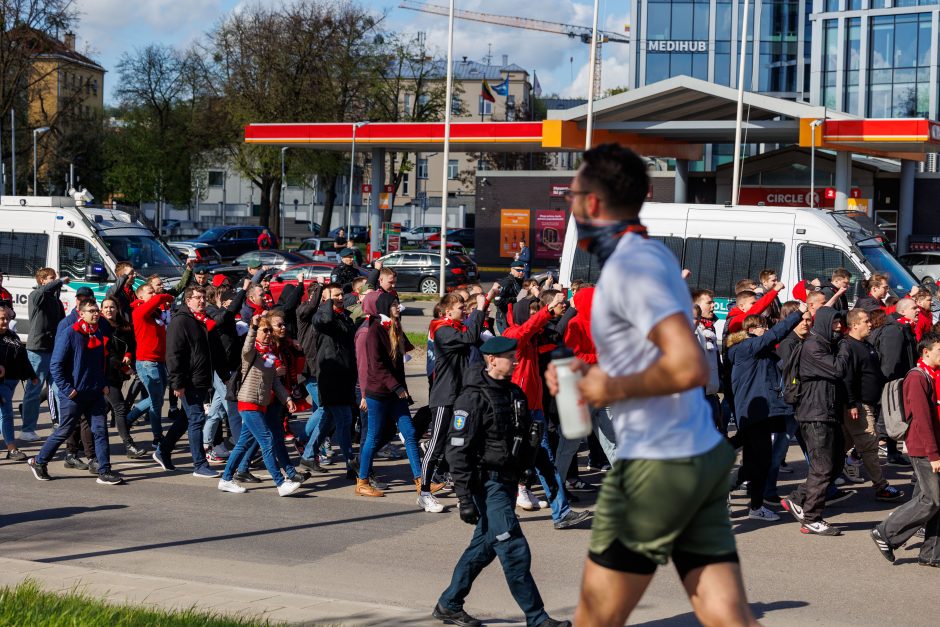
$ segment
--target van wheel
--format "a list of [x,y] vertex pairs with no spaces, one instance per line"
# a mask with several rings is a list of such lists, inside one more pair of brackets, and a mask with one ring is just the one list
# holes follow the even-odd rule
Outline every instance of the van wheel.
[[419,289],[421,293],[426,294],[439,294],[439,284],[437,280],[431,277],[427,277],[422,279],[419,285]]

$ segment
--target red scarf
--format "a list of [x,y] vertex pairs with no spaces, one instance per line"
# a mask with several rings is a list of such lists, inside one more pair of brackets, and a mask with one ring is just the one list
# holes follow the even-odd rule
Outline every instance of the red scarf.
[[714,331],[715,325],[715,320],[703,317],[700,317],[698,321],[703,327],[703,328]]
[[265,345],[256,340],[255,343],[255,348],[257,352],[262,358],[264,367],[278,369],[283,365],[279,356],[275,353],[270,344],[269,345]]
[[88,338],[86,348],[93,349],[104,346],[107,340],[105,337],[104,343],[98,336],[98,325],[90,325],[83,320],[80,319],[71,327],[76,331]]
[[275,304],[273,297],[269,292],[265,291],[262,296],[264,309],[270,310],[274,308]]
[[934,401],[939,417],[940,415],[940,396],[937,395],[940,393],[940,369],[934,369],[925,364],[921,358],[917,363],[917,367],[927,374],[931,379],[933,383]]
[[254,303],[250,301],[246,301],[247,306],[251,309],[252,313],[252,317],[255,315],[261,316],[265,313],[266,309],[264,304],[259,305]]
[[204,313],[192,312],[194,317],[200,322],[206,326],[207,332],[212,332],[216,326],[216,322],[210,318]]

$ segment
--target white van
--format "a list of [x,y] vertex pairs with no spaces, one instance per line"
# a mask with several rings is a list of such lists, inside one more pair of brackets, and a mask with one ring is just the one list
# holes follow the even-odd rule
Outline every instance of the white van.
[[61,276],[71,277],[71,282],[61,290],[62,300],[68,311],[72,308],[75,290],[83,286],[91,287],[100,301],[115,278],[114,269],[117,262],[130,261],[141,276],[156,274],[174,284],[181,276],[184,268],[174,253],[145,226],[123,211],[85,206],[83,201],[67,197],[1,196],[0,201],[0,271],[4,276],[3,286],[12,294],[17,321],[16,330],[24,339],[28,333],[27,295],[36,287],[35,274],[42,267],[52,267]]
[[[834,268],[845,267],[852,275],[851,286],[847,295],[851,303],[861,294],[861,281],[877,271],[888,275],[891,291],[898,296],[906,294],[918,281],[886,247],[883,234],[864,213],[831,211],[791,207],[697,205],[646,202],[639,216],[653,238],[661,241],[679,258],[680,266],[693,272],[688,282],[691,289],[710,289],[716,293],[716,315],[723,319],[733,305],[735,282],[744,278],[758,279],[762,269],[774,269],[787,288],[780,301],[791,300],[793,287],[799,280],[829,279]],[[578,279],[596,283],[599,271],[596,259],[577,247],[576,236],[568,236],[565,240],[560,270],[562,285]],[[570,219],[568,233],[575,234],[574,222]]]

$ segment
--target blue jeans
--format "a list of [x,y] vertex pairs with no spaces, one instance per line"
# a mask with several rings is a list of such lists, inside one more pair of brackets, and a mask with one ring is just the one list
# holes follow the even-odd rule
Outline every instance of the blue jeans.
[[41,390],[49,378],[50,373],[51,351],[37,351],[27,350],[28,358],[37,376],[38,382],[34,385],[30,380],[24,381],[24,393],[22,414],[22,431],[36,431],[38,420]]
[[206,417],[203,405],[207,397],[207,390],[191,389],[186,389],[184,397],[180,399],[183,411],[177,415],[166,434],[160,442],[159,446],[164,459],[170,459],[173,449],[184,433],[188,431],[189,445],[195,469],[208,469],[209,465],[206,459],[202,444],[202,433]]
[[273,452],[273,439],[272,434],[265,421],[265,416],[262,412],[246,410],[241,413],[242,427],[240,436],[228,459],[222,476],[222,480],[231,481],[235,472],[244,461],[250,460],[252,449],[260,446],[263,461],[276,486],[280,486],[284,481]]
[[525,614],[528,627],[538,625],[548,618],[543,602],[530,571],[531,554],[515,513],[516,485],[504,483],[490,477],[485,479],[482,491],[472,496],[481,516],[470,542],[456,565],[449,587],[443,592],[438,601],[441,606],[454,611],[459,611],[463,609],[465,599],[478,575],[498,556],[512,595]]
[[107,426],[106,419],[107,406],[103,395],[99,393],[95,395],[82,395],[72,400],[61,394],[58,399],[60,414],[59,425],[44,444],[36,458],[36,464],[46,464],[74,430],[80,428],[80,419],[83,414],[90,416],[90,423],[95,445],[95,455],[99,465],[98,471],[101,476],[111,471]]
[[334,433],[347,464],[351,461],[353,454],[351,438],[352,413],[350,407],[346,405],[339,406],[322,406],[316,411],[320,416],[310,434],[310,438],[304,451],[304,458],[309,459],[308,452],[315,454],[327,436]]
[[304,429],[308,440],[304,451],[302,455],[303,459],[314,459],[317,453],[318,444],[314,444],[313,434],[319,430],[319,425],[323,415],[319,394],[318,383],[315,379],[308,379],[305,383],[305,387],[310,396],[310,402],[312,406],[311,414],[306,423]]
[[137,403],[128,414],[127,421],[131,425],[140,415],[148,414],[154,441],[159,442],[162,436],[162,408],[167,382],[167,371],[164,363],[148,361],[136,361],[136,369],[139,379],[147,391],[149,397]]
[[[226,383],[215,373],[213,379],[213,395],[203,433],[204,446],[208,447],[212,446],[216,431],[222,421],[223,417],[227,417],[231,434],[234,442],[238,441],[240,434],[241,419],[237,410],[237,402],[233,402],[226,399]],[[236,433],[233,423],[233,415],[238,423],[239,433]],[[231,376],[239,376],[238,372]]]
[[790,444],[790,437],[796,433],[798,426],[794,416],[785,416],[786,433],[774,433],[772,436],[772,446],[771,463],[768,473],[764,493],[766,499],[780,500],[777,490],[777,484],[781,463],[785,460]]
[[368,478],[377,444],[383,430],[382,428],[386,421],[394,421],[405,442],[406,451],[414,478],[419,478],[421,474],[421,458],[411,417],[406,400],[399,398],[379,400],[366,397],[367,409],[368,432],[360,454],[360,461],[359,478],[364,480]]
[[0,432],[7,447],[15,444],[14,423],[13,397],[18,380],[10,379],[0,382]]
[[[563,482],[556,468],[547,433],[547,426],[543,410],[530,410],[531,419],[544,425],[541,444],[541,452],[539,456],[548,460],[549,464],[536,462],[535,470],[547,498],[549,498],[553,521],[558,521],[565,517],[571,509],[565,494]],[[553,499],[548,478],[549,473],[554,473],[554,481],[557,486]]]

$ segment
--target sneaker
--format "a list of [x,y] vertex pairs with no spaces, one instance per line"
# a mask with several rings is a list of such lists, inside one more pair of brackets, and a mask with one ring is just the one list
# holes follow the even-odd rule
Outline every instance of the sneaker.
[[301,457],[299,461],[299,465],[305,468],[315,472],[322,473],[327,473],[329,472],[321,467],[320,461],[316,457],[312,459],[308,459]]
[[69,453],[66,455],[64,465],[69,468],[80,470],[89,470],[89,464],[84,461],[80,456]]
[[732,489],[731,493],[736,496],[747,496],[749,488],[749,481],[743,481]]
[[96,481],[98,484],[113,485],[119,485],[124,483],[123,477],[118,473],[114,471],[99,474],[99,475]]
[[152,458],[163,470],[168,471],[174,471],[175,467],[167,456],[165,459],[160,448],[158,446],[152,454]]
[[288,431],[288,432],[285,433],[284,439],[285,443],[289,443],[293,442],[296,438],[296,436],[292,433]]
[[795,518],[797,522],[803,523],[804,513],[802,507],[793,502],[788,496],[780,500],[781,506]]
[[378,479],[374,473],[370,473],[368,480],[370,484],[374,489],[379,490],[386,490],[388,487],[388,483],[384,481]]
[[297,491],[301,486],[301,484],[293,481],[288,480],[283,483],[277,488],[278,494],[280,496],[287,496]]
[[[334,456],[332,454],[332,450],[330,455],[320,454],[319,460],[321,465],[326,466],[333,465],[335,462]],[[323,472],[328,472],[324,470]]]
[[27,464],[37,480],[44,481],[49,481],[53,478],[47,473],[47,464],[37,464],[34,457],[27,459]]
[[205,456],[208,463],[213,464],[220,464],[225,463],[225,460],[221,458],[211,449],[206,448],[205,451]]
[[424,511],[431,513],[440,513],[444,511],[444,507],[432,493],[421,493],[417,499],[418,506],[424,509]]
[[768,509],[767,507],[762,506],[758,509],[749,509],[748,517],[749,519],[758,520],[764,522],[772,522],[779,521],[780,519],[779,515]]
[[218,471],[205,467],[197,467],[192,474],[194,477],[201,478],[217,478],[222,474]]
[[901,453],[897,453],[892,455],[888,455],[886,465],[890,466],[907,467],[911,467],[911,463],[909,458],[905,455]]
[[18,449],[14,448],[15,449],[8,450],[6,455],[6,459],[14,461],[24,461],[27,459],[27,455],[23,453]]
[[433,617],[446,623],[456,625],[459,627],[481,627],[482,623],[481,621],[471,616],[461,609],[456,611],[445,608],[438,603],[435,607],[432,613]]
[[537,501],[529,489],[522,485],[518,487],[516,506],[521,508],[526,511],[534,511],[538,508]]
[[887,456],[887,448],[886,444],[879,443],[878,448],[878,453],[879,457],[884,458],[888,457]]
[[800,531],[804,534],[830,536],[838,536],[842,535],[842,531],[838,528],[829,525],[826,521],[821,520],[814,522],[804,522],[801,527]]
[[572,622],[565,620],[557,620],[549,617],[539,623],[537,627],[572,627]]
[[876,526],[870,532],[870,536],[883,556],[890,562],[895,562],[895,557],[893,547],[884,538]]
[[260,483],[263,481],[249,472],[240,473],[242,472],[236,472],[234,475],[234,481],[242,483]]
[[538,499],[537,504],[539,509],[546,509],[550,506],[549,505],[548,501],[543,499]]
[[596,490],[594,486],[583,481],[579,479],[571,481],[570,480],[565,482],[567,489],[577,490],[590,491]]
[[95,475],[99,474],[99,465],[96,459],[90,458],[88,461],[88,469],[89,473]]
[[915,532],[915,536],[919,538],[924,539],[925,537],[925,527],[921,527]]
[[35,442],[41,439],[39,435],[34,431],[22,431],[17,439],[23,442]]
[[855,490],[840,490],[835,491],[831,496],[827,496],[825,503],[827,505],[832,505],[843,501],[855,495],[858,492]]
[[583,510],[579,512],[571,510],[561,519],[553,523],[556,530],[561,530],[575,527],[588,519],[591,515],[591,511],[587,510]]
[[374,457],[379,459],[394,460],[402,459],[401,455],[392,444],[389,444],[384,447],[375,453]]
[[311,478],[311,473],[305,470],[299,468],[295,468],[295,472],[294,476],[291,480],[301,484],[302,484]]
[[233,480],[228,480],[220,479],[218,486],[218,490],[226,492],[241,494],[246,492],[246,488],[239,485]]
[[793,470],[784,460],[780,465],[778,472],[781,474],[792,474]]
[[895,502],[901,500],[906,493],[891,486],[886,486],[886,487],[875,492],[875,500],[883,502]]
[[841,476],[837,477],[833,483],[834,486],[840,487],[846,485],[848,482],[844,475],[839,475]]
[[128,458],[133,459],[139,459],[144,457],[148,454],[146,450],[138,446],[134,442],[129,442],[125,444],[125,453]]
[[843,470],[843,476],[850,482],[856,484],[865,483],[866,479],[862,475],[861,468],[861,464],[854,464],[849,462],[847,457]]

